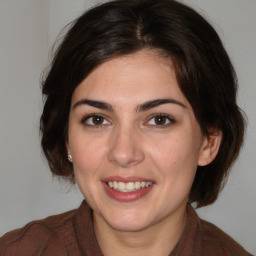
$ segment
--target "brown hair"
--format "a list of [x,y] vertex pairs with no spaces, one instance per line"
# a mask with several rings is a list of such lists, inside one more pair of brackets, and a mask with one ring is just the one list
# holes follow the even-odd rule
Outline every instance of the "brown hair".
[[198,167],[195,179],[192,186],[189,199],[199,207],[214,203],[225,181],[230,167],[238,155],[243,140],[245,123],[242,113],[236,103],[237,81],[233,67],[217,33],[209,23],[193,9],[173,0],[116,0],[97,6],[86,12],[74,22],[57,50],[50,70],[42,85],[42,91],[45,96],[45,103],[41,118],[42,148],[53,174],[61,176],[74,182],[74,175],[72,165],[68,160],[65,144],[67,138],[68,120],[71,98],[73,91],[88,74],[100,64],[114,57],[126,54],[130,54],[145,48],[159,50],[172,59],[180,88],[190,103],[203,132],[207,136],[209,127],[222,130],[223,136],[218,154],[213,162],[206,166]]

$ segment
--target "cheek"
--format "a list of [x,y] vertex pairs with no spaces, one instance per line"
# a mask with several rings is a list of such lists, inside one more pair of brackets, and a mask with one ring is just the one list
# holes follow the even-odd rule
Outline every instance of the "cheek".
[[97,194],[97,192],[95,184],[100,181],[99,180],[100,171],[98,170],[102,169],[102,164],[104,167],[104,162],[105,148],[103,144],[102,140],[96,139],[89,136],[77,136],[70,139],[70,146],[73,158],[73,165],[75,177],[77,183],[84,197],[91,206],[94,207],[94,199]]
[[151,148],[152,149],[150,154],[154,162],[163,173],[164,171],[166,175],[183,175],[181,174],[187,175],[189,171],[193,176],[196,169],[198,160],[199,152],[199,141],[191,133],[187,133],[183,131],[180,131],[156,142],[154,144]]
[[75,173],[83,174],[84,175],[88,175],[94,173],[102,162],[105,151],[104,141],[101,139],[96,139],[89,136],[77,136],[70,139],[70,149],[72,153],[73,158],[73,162]]
[[176,165],[179,160],[182,156],[181,151],[185,152],[183,148],[182,150],[182,145],[177,138],[168,138],[168,137],[157,141],[151,148],[151,156],[153,156],[154,160],[160,165],[168,167],[168,166],[172,166]]

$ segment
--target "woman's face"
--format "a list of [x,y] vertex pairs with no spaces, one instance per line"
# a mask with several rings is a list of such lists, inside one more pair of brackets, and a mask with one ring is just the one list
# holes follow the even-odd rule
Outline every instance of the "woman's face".
[[81,191],[87,201],[94,211],[94,215],[112,228],[125,231],[138,231],[165,220],[176,218],[185,211],[188,195],[197,169],[197,165],[203,162],[204,147],[208,141],[202,134],[191,107],[189,103],[179,88],[171,65],[171,61],[157,56],[154,51],[145,50],[133,54],[112,59],[99,66],[83,80],[73,93],[69,119],[69,127],[67,147],[68,152],[72,154],[75,177]]

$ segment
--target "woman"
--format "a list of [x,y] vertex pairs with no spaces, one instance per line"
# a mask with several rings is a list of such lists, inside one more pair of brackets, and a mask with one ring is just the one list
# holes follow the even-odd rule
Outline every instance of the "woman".
[[228,56],[216,32],[199,14],[179,2],[168,0],[117,0],[91,9],[74,22],[55,55],[51,68],[43,84],[45,103],[41,119],[42,147],[52,172],[78,185],[85,199],[79,209],[30,223],[21,229],[10,232],[0,239],[0,255],[186,255],[250,255],[226,234],[213,225],[198,218],[190,204],[194,203],[199,207],[211,204],[216,200],[230,167],[238,155],[244,136],[244,119],[236,103],[236,76]]

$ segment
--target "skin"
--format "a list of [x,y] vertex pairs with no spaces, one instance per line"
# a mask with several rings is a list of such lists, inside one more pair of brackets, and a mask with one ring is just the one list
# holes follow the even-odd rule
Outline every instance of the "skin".
[[[81,191],[93,211],[93,218],[96,237],[104,255],[169,255],[179,239],[186,222],[186,207],[189,193],[198,165],[205,165],[211,162],[217,154],[221,138],[221,134],[207,137],[203,135],[189,103],[179,88],[170,60],[160,57],[154,50],[145,50],[132,54],[114,58],[100,65],[86,77],[73,93],[70,112],[67,151],[71,154],[76,180]],[[110,176],[130,177],[134,176],[154,181],[153,186],[149,193],[137,200],[130,202],[122,202],[112,199],[106,194],[102,180]],[[157,105],[146,110],[139,107],[146,102],[158,99],[171,99],[175,102]],[[102,109],[99,105],[93,106],[87,104],[86,99],[108,103],[111,109]],[[95,119],[89,117],[93,114],[97,114],[101,116],[95,124]],[[156,125],[157,118],[151,116],[161,114],[160,122]]]

